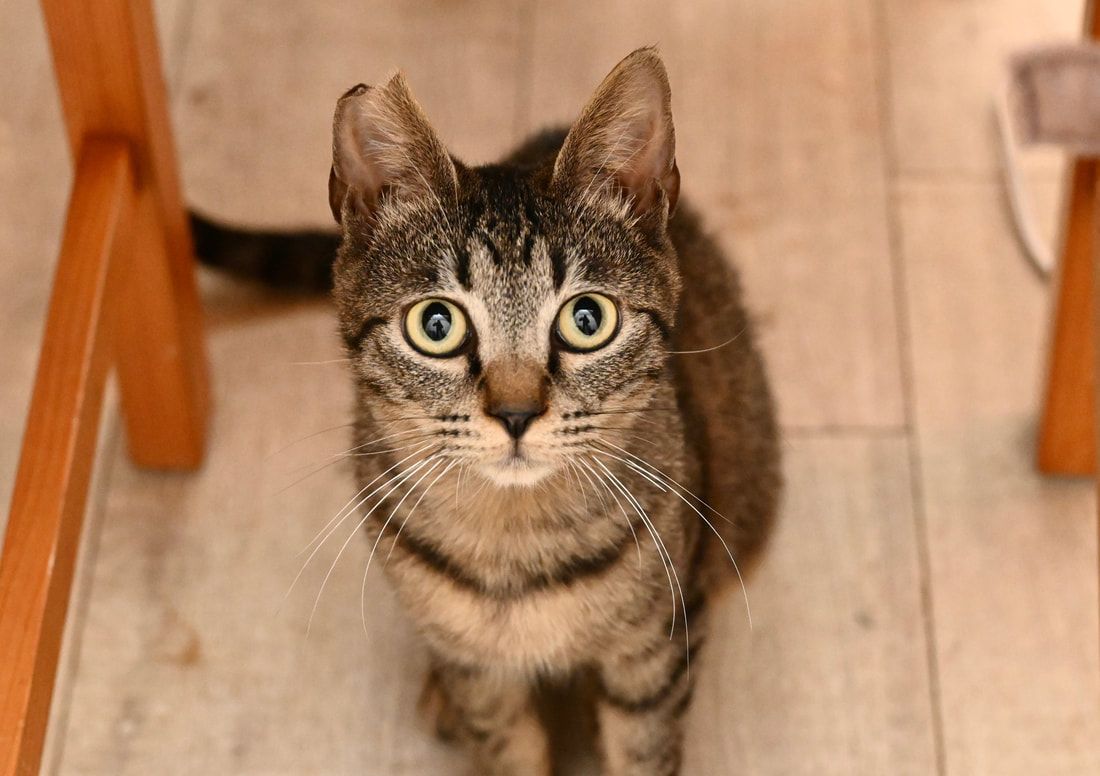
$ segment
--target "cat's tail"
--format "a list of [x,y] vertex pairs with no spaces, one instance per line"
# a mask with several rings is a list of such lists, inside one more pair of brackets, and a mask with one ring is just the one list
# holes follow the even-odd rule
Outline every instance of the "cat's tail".
[[196,254],[202,263],[239,277],[250,279],[280,290],[310,293],[326,292],[332,285],[332,265],[341,239],[337,231],[309,230],[278,231],[235,227],[212,220],[192,210],[190,220]]

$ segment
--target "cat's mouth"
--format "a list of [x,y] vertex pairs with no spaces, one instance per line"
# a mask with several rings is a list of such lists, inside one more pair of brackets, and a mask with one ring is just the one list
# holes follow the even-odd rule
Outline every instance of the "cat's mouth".
[[549,464],[534,459],[517,442],[503,457],[483,465],[482,469],[489,479],[501,486],[531,486],[542,480],[551,473],[552,468]]

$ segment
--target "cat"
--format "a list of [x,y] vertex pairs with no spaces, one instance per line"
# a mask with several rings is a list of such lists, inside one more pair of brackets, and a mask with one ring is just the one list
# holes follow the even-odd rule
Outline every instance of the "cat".
[[[389,556],[384,571],[430,651],[432,667],[424,692],[441,730],[469,746],[477,775],[550,776],[553,755],[532,695],[540,679],[588,672],[595,680],[600,748],[607,776],[668,776],[682,769],[682,718],[689,707],[708,606],[761,551],[773,523],[782,483],[773,402],[735,272],[693,211],[680,201],[668,76],[657,50],[643,47],[628,56],[606,77],[570,129],[540,132],[500,163],[470,168],[448,154],[400,74],[379,87],[355,86],[339,100],[335,114],[329,202],[341,234],[264,235],[236,232],[195,217],[196,250],[214,263],[258,275],[275,285],[331,288],[355,386],[356,469],[372,552]],[[335,252],[335,264],[315,259]]]

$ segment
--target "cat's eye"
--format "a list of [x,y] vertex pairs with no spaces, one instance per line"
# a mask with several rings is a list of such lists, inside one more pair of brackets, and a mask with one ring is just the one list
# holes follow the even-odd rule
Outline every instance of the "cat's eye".
[[607,344],[617,332],[618,324],[618,310],[614,302],[606,296],[596,293],[586,293],[575,297],[562,306],[557,316],[557,332],[560,339],[569,349],[580,352],[585,352],[595,350]]
[[407,311],[404,326],[406,338],[410,345],[423,354],[435,357],[447,357],[456,355],[467,341],[468,327],[465,315],[459,307],[447,300],[436,298],[429,298],[416,303]]

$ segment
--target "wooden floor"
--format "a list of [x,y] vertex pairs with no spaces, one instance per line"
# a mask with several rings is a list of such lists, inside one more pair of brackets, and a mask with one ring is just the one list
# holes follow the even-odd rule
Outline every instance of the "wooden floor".
[[[1076,33],[1080,0],[637,0],[338,2],[163,0],[157,6],[188,199],[213,214],[251,224],[326,224],[330,122],[335,97],[353,82],[380,79],[400,65],[442,133],[464,159],[487,161],[543,122],[567,120],[614,61],[638,45],[659,42],[671,68],[684,188],[743,268],[781,403],[789,489],[779,536],[750,587],[755,630],[734,597],[717,618],[690,721],[688,774],[1048,776],[1100,774],[1100,684],[1094,495],[1089,483],[1040,479],[1031,462],[1049,292],[1023,263],[1006,219],[989,110],[1003,55],[1017,46]],[[87,551],[46,771],[67,776],[455,774],[462,759],[427,735],[414,712],[425,657],[380,578],[368,580],[365,637],[357,604],[366,546],[352,541],[321,598],[308,639],[305,624],[335,547],[313,564],[283,603],[307,542],[352,491],[348,473],[335,465],[286,488],[342,448],[350,394],[340,365],[312,363],[340,356],[331,312],[323,301],[288,301],[204,275],[217,410],[208,462],[198,476],[168,476],[137,471],[124,457],[115,410],[108,412],[91,522],[102,538]],[[0,503],[8,501],[70,173],[38,11],[25,1],[0,14],[0,204],[0,408]],[[1060,159],[1043,153],[1027,163],[1051,235]]]

